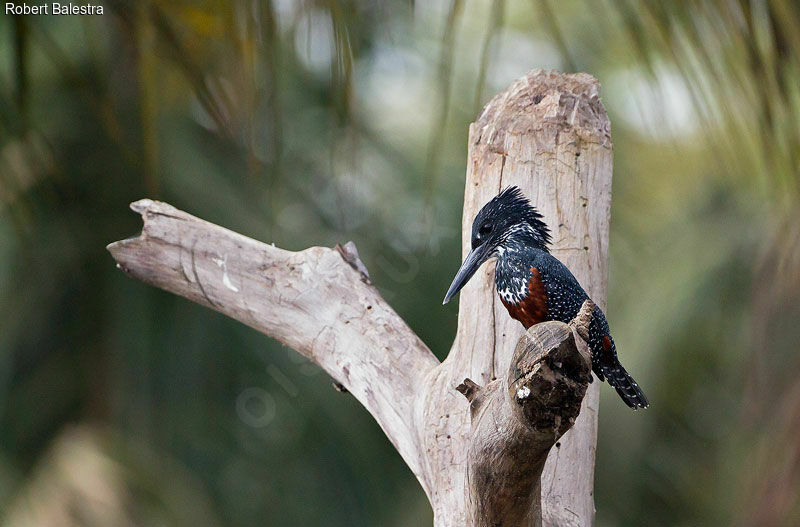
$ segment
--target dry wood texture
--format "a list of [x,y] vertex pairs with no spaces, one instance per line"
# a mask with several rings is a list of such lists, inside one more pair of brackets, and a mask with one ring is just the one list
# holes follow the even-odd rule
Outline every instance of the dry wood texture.
[[[142,199],[131,206],[145,218],[141,236],[108,245],[120,268],[133,277],[215,309],[285,343],[321,366],[365,405],[417,477],[432,503],[436,526],[467,526],[591,525],[593,517],[592,487],[597,416],[597,383],[588,386],[588,353],[580,337],[587,322],[587,303],[573,328],[557,322],[536,325],[526,332],[508,316],[493,291],[493,264],[486,265],[461,292],[458,333],[448,358],[441,364],[374,289],[353,245],[289,252],[245,237],[199,219],[163,203]],[[611,174],[611,146],[608,120],[600,102],[596,80],[586,74],[564,75],[536,70],[493,99],[471,127],[463,226],[465,255],[469,244],[469,231],[475,212],[504,186],[518,184],[543,213],[554,234],[556,256],[566,263],[594,299],[604,302],[606,294],[606,261]],[[551,446],[572,426],[549,456]]]
[[[588,74],[563,75],[538,69],[517,81],[487,104],[477,121],[470,126],[468,165],[462,230],[464,255],[468,253],[471,222],[482,205],[508,185],[518,185],[543,215],[553,234],[555,256],[567,265],[589,294],[604,310],[607,293],[607,255],[611,192],[612,152],[609,121],[599,97],[599,83]],[[493,289],[494,265],[487,265],[461,292],[458,333],[448,360],[454,369],[465,367],[464,376],[484,383],[507,367],[516,342],[524,330],[519,324],[508,316]],[[551,453],[542,480],[544,524],[553,526],[590,525],[594,516],[593,487],[599,383],[593,383],[588,391],[580,418],[561,442],[561,447]],[[493,331],[486,325],[486,320],[495,320]]]

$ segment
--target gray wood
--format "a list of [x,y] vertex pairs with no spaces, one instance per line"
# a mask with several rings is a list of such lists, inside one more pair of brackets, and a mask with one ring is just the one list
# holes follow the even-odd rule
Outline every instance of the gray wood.
[[[534,70],[491,100],[470,128],[465,203],[462,224],[462,243],[464,255],[468,252],[471,222],[480,207],[503,188],[512,184],[518,185],[542,213],[553,234],[553,254],[566,264],[594,300],[604,309],[607,293],[607,256],[611,197],[612,151],[609,120],[599,97],[599,83],[589,74],[564,75],[549,71]],[[593,487],[599,389],[599,382],[589,386],[581,414],[572,430],[561,440],[561,448],[551,452],[542,477],[544,524],[550,526],[591,526],[594,516]],[[517,340],[524,331],[520,324],[509,317],[493,289],[494,264],[484,267],[461,292],[458,333],[447,362],[452,361],[455,369],[460,367],[464,376],[484,383],[506,368]],[[485,323],[494,319],[494,329]]]
[[[433,507],[436,526],[591,525],[594,511],[592,496],[598,383],[588,385],[588,354],[583,337],[590,307],[587,303],[572,328],[557,321],[536,325],[527,332],[508,316],[493,291],[493,264],[485,265],[461,292],[457,337],[447,358],[442,364],[375,290],[353,244],[331,248],[314,247],[293,253],[248,238],[156,201],[140,200],[131,205],[145,219],[141,236],[108,245],[120,268],[130,276],[217,310],[285,343],[315,362],[358,399],[374,417],[423,487]],[[465,255],[472,219],[479,208],[504,186],[517,183],[541,210],[554,232],[554,253],[567,264],[595,300],[605,302],[611,167],[611,146],[608,120],[599,100],[597,82],[587,74],[567,75],[535,70],[494,98],[471,127],[463,226]]]

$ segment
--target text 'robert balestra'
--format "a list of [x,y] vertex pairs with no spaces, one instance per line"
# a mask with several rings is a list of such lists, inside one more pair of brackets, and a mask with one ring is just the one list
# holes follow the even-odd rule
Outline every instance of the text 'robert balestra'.
[[54,3],[38,5],[18,4],[7,2],[4,10],[6,15],[103,15],[103,6],[94,4],[89,4],[83,5],[68,3]]

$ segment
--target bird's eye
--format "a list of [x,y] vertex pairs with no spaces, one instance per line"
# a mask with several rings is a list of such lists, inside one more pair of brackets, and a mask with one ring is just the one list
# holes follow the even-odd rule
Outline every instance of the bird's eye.
[[484,222],[479,229],[479,233],[481,236],[485,236],[491,233],[492,229],[492,224],[488,222]]

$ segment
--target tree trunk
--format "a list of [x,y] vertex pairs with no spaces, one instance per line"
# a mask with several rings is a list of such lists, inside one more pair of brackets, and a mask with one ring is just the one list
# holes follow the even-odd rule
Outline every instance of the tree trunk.
[[[591,525],[594,516],[592,488],[597,417],[597,382],[587,387],[590,365],[584,339],[591,306],[588,301],[572,325],[549,321],[525,331],[509,317],[493,292],[493,263],[484,267],[461,292],[458,332],[449,356],[441,364],[374,289],[353,245],[288,252],[245,237],[199,219],[163,203],[142,199],[131,206],[145,218],[141,236],[108,245],[120,268],[131,276],[219,311],[285,343],[321,366],[367,408],[419,480],[433,506],[436,526],[470,526]],[[467,250],[472,219],[481,206],[506,185],[518,184],[544,215],[554,234],[554,254],[567,264],[592,297],[604,303],[611,172],[611,145],[608,120],[599,100],[597,82],[587,74],[565,75],[535,70],[493,99],[471,127],[463,225],[464,254]]]
[[[490,101],[470,128],[467,176],[462,231],[463,255],[468,253],[472,220],[483,204],[508,185],[518,185],[543,215],[553,234],[553,254],[567,266],[593,299],[604,309],[607,295],[607,256],[611,194],[612,152],[609,121],[599,97],[599,83],[588,74],[563,75],[535,69]],[[551,453],[542,478],[544,524],[553,526],[590,525],[594,517],[593,486],[599,388],[599,383],[593,383],[588,391],[581,414],[574,427],[560,442],[560,448]],[[469,367],[464,376],[486,381],[507,368],[514,345],[524,330],[519,323],[509,317],[494,291],[494,265],[483,268],[461,292],[458,332],[453,348],[446,361]]]

